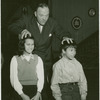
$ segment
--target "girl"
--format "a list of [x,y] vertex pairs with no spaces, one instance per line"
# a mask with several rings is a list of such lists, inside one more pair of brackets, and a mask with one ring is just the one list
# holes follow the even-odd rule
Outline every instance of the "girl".
[[44,72],[42,59],[37,55],[36,54],[32,54],[32,53],[34,49],[34,38],[32,37],[27,36],[25,39],[25,37],[19,41],[19,46],[18,55],[12,57],[10,65],[10,80],[11,84],[15,91],[15,93],[13,95],[14,100],[39,100],[39,99],[41,96],[41,92],[43,88],[44,82]]

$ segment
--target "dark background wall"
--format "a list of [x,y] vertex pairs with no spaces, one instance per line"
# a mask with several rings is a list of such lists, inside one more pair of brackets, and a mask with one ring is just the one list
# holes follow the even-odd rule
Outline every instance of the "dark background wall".
[[[79,43],[89,36],[93,33],[97,31],[98,29],[98,14],[99,16],[98,9],[98,0],[51,0],[52,2],[51,1],[52,7],[51,5],[52,11],[52,15],[61,25],[65,30],[70,32],[72,36],[76,41],[78,43]],[[72,26],[72,19],[76,16],[80,17],[80,18],[82,22],[82,23],[81,27],[77,30],[75,30]],[[90,8],[94,8],[96,12],[96,15],[94,17],[90,17],[88,13],[90,9]]]
[[[1,29],[2,35],[1,33],[2,48],[3,49],[2,52],[6,51],[5,50],[5,47],[8,46],[8,44],[7,46],[10,37],[11,37],[7,30],[8,24],[13,21],[12,20],[14,17],[16,19],[20,17],[22,13],[21,11],[24,6],[29,5],[30,5],[30,6],[33,10],[34,13],[34,10],[36,7],[38,3],[43,2],[48,3],[48,0],[1,0]],[[13,36],[12,36],[12,37],[16,38]],[[13,39],[12,41],[14,42]]]
[[[9,33],[7,33],[8,21],[12,18],[15,13],[17,15],[15,16],[20,16],[21,14],[18,15],[16,12],[18,12],[18,8],[19,9],[25,5],[27,4],[30,5],[33,10],[33,12],[36,6],[39,2],[45,2],[49,4],[50,6],[51,16],[57,20],[58,22],[65,30],[70,32],[72,37],[78,43],[79,43],[88,37],[95,32],[99,30],[99,23],[98,25],[99,19],[99,5],[98,0],[9,0],[9,3],[8,0],[2,0],[1,3],[2,4],[1,7],[1,23],[2,39],[2,44],[4,44],[3,47],[4,49],[4,46],[7,42],[9,35]],[[82,23],[81,27],[79,29],[75,30],[72,26],[72,19],[77,16],[81,19]],[[91,8],[95,9],[96,13],[97,14],[93,17],[90,17],[88,13],[90,8]]]
[[[99,8],[99,4],[98,0],[51,0],[50,4],[51,4],[52,15],[65,30],[70,32],[73,38],[77,43],[78,45],[76,58],[82,63],[86,76],[88,84],[88,93],[87,100],[99,100]],[[74,29],[72,26],[72,19],[77,16],[81,19],[82,23],[81,27],[78,29]],[[91,16],[89,15],[89,11],[91,8],[95,9],[96,14],[95,16]],[[57,53],[56,50],[59,54],[59,51],[57,47],[58,45],[54,46],[56,47],[55,54]],[[58,41],[57,38],[56,41]]]

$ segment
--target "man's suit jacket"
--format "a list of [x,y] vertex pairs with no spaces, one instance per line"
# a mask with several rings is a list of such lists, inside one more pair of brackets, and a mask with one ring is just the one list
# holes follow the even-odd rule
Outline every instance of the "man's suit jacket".
[[48,20],[44,26],[43,25],[42,33],[40,33],[38,26],[37,21],[35,17],[36,16],[30,16],[26,15],[28,16],[24,16],[15,22],[10,25],[9,25],[8,29],[12,32],[18,34],[19,34],[25,29],[26,29],[31,33],[34,38],[35,42],[35,46],[36,46],[34,53],[38,54],[43,60],[44,62],[45,67],[46,65],[46,69],[49,69],[52,65],[52,44],[55,44],[56,47],[56,44],[51,42],[54,42],[52,41],[54,36],[55,36],[61,40],[62,40],[62,37],[67,36],[69,36],[69,34],[63,31],[63,30],[57,23],[54,19],[50,18]]

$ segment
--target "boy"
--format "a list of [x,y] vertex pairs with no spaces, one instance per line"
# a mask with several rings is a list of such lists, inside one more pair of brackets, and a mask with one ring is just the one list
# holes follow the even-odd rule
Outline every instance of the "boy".
[[65,40],[61,47],[62,51],[62,58],[53,65],[53,72],[51,84],[51,87],[53,95],[56,100],[86,100],[87,92],[87,82],[82,66],[79,61],[77,61],[76,57],[75,59],[76,51],[76,44],[73,40],[73,43],[68,44]]

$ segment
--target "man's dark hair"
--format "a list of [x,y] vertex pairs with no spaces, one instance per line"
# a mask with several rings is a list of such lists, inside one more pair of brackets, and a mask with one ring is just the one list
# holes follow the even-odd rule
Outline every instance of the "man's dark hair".
[[48,7],[49,8],[47,4],[45,3],[39,3],[36,9],[36,12],[39,7],[43,8],[44,7]]

